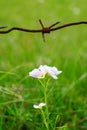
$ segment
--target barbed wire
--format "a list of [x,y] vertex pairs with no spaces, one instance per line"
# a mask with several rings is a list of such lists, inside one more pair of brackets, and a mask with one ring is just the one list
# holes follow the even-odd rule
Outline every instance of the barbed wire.
[[[47,34],[48,32],[48,34],[53,31],[59,30],[64,28],[76,25],[85,24],[87,24],[87,21],[82,21],[69,23],[55,27],[53,27],[60,23],[60,21],[57,22],[51,25],[52,26],[45,27],[42,21],[41,20],[40,18],[39,21],[39,22],[42,28],[43,29],[29,29],[18,27],[13,27],[9,29],[1,31],[0,30],[0,34],[4,34],[9,33],[12,31],[16,31],[14,30],[20,31],[34,33],[42,33],[43,41],[45,41],[45,35],[43,34]],[[0,28],[0,29],[7,28],[7,26],[3,26],[1,27]]]

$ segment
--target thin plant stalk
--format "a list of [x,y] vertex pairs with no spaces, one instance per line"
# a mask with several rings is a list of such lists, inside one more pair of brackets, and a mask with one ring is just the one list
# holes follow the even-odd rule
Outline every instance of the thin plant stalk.
[[[48,105],[47,92],[48,85],[50,78],[49,78],[46,80],[45,78],[44,83],[40,80],[39,81],[42,86],[43,86],[44,90],[44,98],[46,105],[46,118],[42,110],[41,111],[42,114],[44,119],[44,123],[47,129],[48,130],[49,130],[49,118]],[[47,122],[46,120],[47,118]]]
[[45,115],[42,109],[40,109],[43,119],[46,129],[49,130],[49,127],[47,122],[46,119]]

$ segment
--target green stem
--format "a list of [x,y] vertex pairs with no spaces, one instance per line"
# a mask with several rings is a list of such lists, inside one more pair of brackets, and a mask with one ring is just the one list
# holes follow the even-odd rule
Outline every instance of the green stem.
[[[47,113],[44,115],[44,113],[41,108],[41,112],[43,116],[43,119],[44,119],[44,123],[47,129],[47,130],[49,130],[49,111],[48,111],[47,87],[48,87],[48,85],[50,78],[44,80],[44,82],[42,82],[41,80],[39,80],[40,84],[42,85],[43,88],[44,88],[44,99],[46,104],[46,111],[45,112]],[[46,116],[45,116],[46,115]]]
[[43,119],[45,126],[47,129],[48,130],[49,130],[48,123],[47,123],[45,115],[42,109],[41,110],[40,108]]
[[49,130],[49,118],[48,105],[47,94],[47,90],[49,79],[45,82],[44,89],[44,97],[46,105],[46,115],[47,119],[48,129]]
[[39,80],[40,84],[44,87],[45,87],[43,83],[42,83],[40,79]]

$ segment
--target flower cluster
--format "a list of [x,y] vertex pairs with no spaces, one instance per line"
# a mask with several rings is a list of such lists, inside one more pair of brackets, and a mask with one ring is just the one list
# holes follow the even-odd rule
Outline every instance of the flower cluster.
[[[60,71],[55,67],[54,66],[52,67],[45,65],[40,65],[39,68],[36,68],[30,72],[29,71],[29,76],[30,76],[34,78],[42,79],[45,78],[46,75],[48,75],[55,79],[59,79],[58,78],[57,76],[61,73],[63,72],[61,71]],[[38,109],[42,110],[43,105],[44,106],[48,104],[41,102],[43,103],[41,103],[38,105],[34,105],[32,106],[36,109]],[[45,119],[44,123],[45,121],[46,128],[47,126],[46,120]],[[46,97],[45,96],[45,98],[46,98]],[[45,100],[45,102],[46,102],[46,101]]]
[[62,71],[58,71],[56,67],[50,67],[46,65],[39,65],[41,66],[37,69],[35,69],[30,72],[29,71],[29,76],[36,78],[42,79],[40,78],[45,78],[46,74],[50,75],[52,78],[57,79],[57,74],[58,76],[61,72],[62,74]]

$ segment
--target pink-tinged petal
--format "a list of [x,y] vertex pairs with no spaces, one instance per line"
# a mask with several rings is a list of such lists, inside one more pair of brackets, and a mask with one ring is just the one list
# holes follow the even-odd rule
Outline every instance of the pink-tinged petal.
[[32,70],[34,71],[29,72],[29,76],[36,78],[38,78],[41,72],[37,69]]
[[55,67],[52,67],[51,70],[55,75],[57,75],[61,73],[63,72],[61,71],[57,71],[59,70]]
[[29,72],[29,76],[36,78],[44,78],[45,77],[45,73],[42,72],[38,69],[34,69],[33,71]]
[[52,70],[57,76],[58,72],[58,71],[56,67],[52,67]]
[[40,64],[39,70],[44,73],[46,73],[46,71],[45,66],[41,65]]

